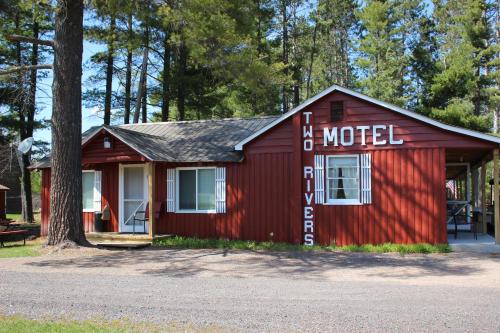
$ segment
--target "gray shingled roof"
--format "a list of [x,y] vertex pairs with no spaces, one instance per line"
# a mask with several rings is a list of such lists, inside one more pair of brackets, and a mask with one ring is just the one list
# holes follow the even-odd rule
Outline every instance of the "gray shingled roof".
[[[235,151],[234,147],[237,143],[276,120],[279,116],[266,116],[268,117],[244,118],[237,118],[212,120],[169,122],[92,127],[82,134],[82,143],[89,139],[103,127],[115,136],[150,160],[166,162],[236,162],[241,160],[242,152]],[[42,168],[50,166],[49,157],[33,165],[32,168]]]

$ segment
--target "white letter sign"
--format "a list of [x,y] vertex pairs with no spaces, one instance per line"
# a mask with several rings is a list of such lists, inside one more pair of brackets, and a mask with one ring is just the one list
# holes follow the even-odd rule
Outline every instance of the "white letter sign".
[[[376,146],[388,144],[393,145],[401,145],[404,143],[403,139],[395,139],[394,125],[386,125],[378,124],[373,126],[361,125],[355,127],[356,131],[359,131],[360,135],[360,140],[359,144],[362,146],[367,146],[366,139],[368,134],[371,130],[372,144]],[[356,145],[356,137],[354,134],[354,127],[350,126],[340,127],[340,129],[336,127],[330,128],[323,128],[323,145],[325,146],[332,145],[336,147],[340,145],[346,147]]]

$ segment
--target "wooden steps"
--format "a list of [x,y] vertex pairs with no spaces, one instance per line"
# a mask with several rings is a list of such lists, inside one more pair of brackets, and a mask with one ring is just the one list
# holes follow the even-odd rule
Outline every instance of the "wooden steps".
[[131,249],[143,248],[151,245],[154,239],[161,239],[170,238],[174,236],[169,234],[159,235],[155,235],[153,238],[147,234],[115,233],[117,232],[92,232],[86,234],[87,240],[91,243],[99,247]]

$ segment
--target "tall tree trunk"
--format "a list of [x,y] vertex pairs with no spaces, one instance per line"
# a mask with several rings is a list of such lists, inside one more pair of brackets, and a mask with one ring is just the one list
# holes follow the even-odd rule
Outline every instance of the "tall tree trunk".
[[169,39],[169,32],[166,31],[164,41],[164,54],[163,71],[162,94],[162,115],[161,117],[163,122],[168,121],[169,111],[169,104],[170,100],[169,91],[170,67],[171,49]]
[[[289,53],[288,46],[288,27],[287,6],[288,0],[281,0],[282,10],[282,59],[284,66],[284,75],[287,80],[289,71],[288,68],[288,57]],[[288,101],[287,84],[285,83],[282,88],[282,112],[284,113],[288,112]]]
[[[22,156],[23,167],[22,174],[24,198],[23,213],[23,220],[30,223],[34,223],[32,197],[31,174],[28,168],[30,164],[30,159],[31,151]],[[23,139],[33,136],[34,128],[34,120],[36,109],[37,70],[32,70],[30,74],[30,87],[28,101],[25,134],[21,136],[22,141]],[[34,43],[32,44],[31,63],[34,66],[38,64],[38,44]],[[38,39],[39,37],[39,25],[36,17],[33,17],[33,21],[32,32],[33,38]]]
[[143,94],[145,94],[147,75],[147,66],[149,54],[149,27],[146,26],[145,31],[145,43],[144,48],[142,65],[139,83],[138,86],[138,90],[136,98],[136,104],[134,114],[133,123],[138,123],[141,112],[141,103],[143,98]]
[[141,119],[142,123],[146,123],[147,121],[147,79],[144,84],[144,87],[142,97],[142,106],[141,104],[142,111],[142,115]]
[[307,76],[306,89],[306,100],[310,97],[312,92],[311,83],[314,60],[316,48],[317,32],[318,28],[318,24],[317,20],[315,20],[313,33],[312,44],[309,61],[308,72]]
[[83,228],[82,213],[82,182],[81,159],[81,87],[83,40],[83,0],[58,0],[55,13],[54,56],[54,67],[52,92],[53,96],[52,125],[51,185],[50,194],[50,220],[48,236],[48,245],[54,245],[66,242],[73,242],[83,245],[87,244]]
[[293,57],[293,65],[292,69],[293,73],[292,72],[293,78],[293,103],[292,101],[293,107],[299,106],[300,101],[300,87],[302,70],[301,66],[303,65],[299,62],[297,52],[298,54],[298,42],[297,17],[297,5],[293,5],[291,10],[292,24],[292,48],[291,46]]
[[[500,47],[500,0],[497,0],[495,4],[495,43],[497,47]],[[499,90],[500,92],[500,87],[499,83],[500,79],[499,75],[500,67],[499,62],[500,64],[500,50],[497,49],[494,56],[495,59],[494,62],[496,64],[495,69],[496,73],[495,84],[495,88],[498,94]],[[500,132],[499,126],[500,127],[499,121],[500,113],[500,102],[496,100],[495,101],[493,109],[494,117],[494,124],[495,122],[494,130],[495,134]]]
[[177,84],[177,115],[176,119],[180,121],[185,120],[185,84],[186,79],[185,79],[187,64],[187,50],[185,45],[182,40],[179,47],[179,60],[178,58],[179,64],[178,63],[179,72],[177,78],[179,80],[179,84]]
[[[19,139],[22,140],[32,135],[33,131],[33,122],[34,116],[30,116],[30,112],[34,112],[34,98],[32,103],[31,99],[32,95],[32,86],[30,86],[29,92],[26,91],[24,83],[24,73],[20,71],[18,78],[18,91],[15,104],[17,111],[19,123]],[[16,153],[19,167],[21,172],[20,176],[22,219],[26,222],[32,223],[33,221],[31,182],[30,173],[28,169],[29,163],[29,156],[21,154],[18,150]],[[22,66],[22,51],[20,42],[16,42],[16,58],[17,66]],[[17,11],[15,18],[16,33],[19,33],[20,25],[20,15]],[[38,26],[34,26],[33,29],[38,36]],[[33,78],[31,75],[30,80],[31,85]],[[34,72],[36,81],[36,69]],[[31,61],[33,61],[33,52],[32,54]],[[29,121],[31,118],[31,128]]]
[[133,35],[132,24],[132,13],[128,14],[127,22],[128,36],[127,49],[126,72],[125,90],[124,121],[125,124],[129,124],[130,120],[131,95],[131,88],[132,66],[132,48],[131,43]]
[[112,89],[113,77],[114,55],[114,44],[116,25],[116,21],[115,16],[111,13],[110,20],[110,34],[108,44],[108,49],[106,65],[106,89],[105,93],[104,114],[104,125],[110,125],[111,115],[111,107]]
[[261,2],[260,0],[256,0],[255,3],[257,11],[257,27],[256,25],[257,32],[256,36],[257,40],[257,53],[258,57],[260,57],[264,51],[264,46],[262,42],[262,34],[263,36],[262,27],[262,15]]

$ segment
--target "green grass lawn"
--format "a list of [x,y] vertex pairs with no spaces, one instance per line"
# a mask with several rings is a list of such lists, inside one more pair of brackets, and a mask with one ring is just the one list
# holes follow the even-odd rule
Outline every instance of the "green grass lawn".
[[163,326],[146,323],[134,323],[126,320],[114,321],[95,320],[79,321],[58,321],[46,320],[40,321],[36,320],[32,320],[17,316],[11,317],[0,316],[0,333],[22,332],[29,333],[55,333],[64,332],[78,333],[97,332],[101,333],[149,332],[215,332],[220,331],[214,328],[196,328],[184,325],[178,326],[174,324],[162,325]]
[[[9,219],[11,219],[16,222],[21,222],[21,214],[6,214],[6,218]],[[40,219],[41,219],[40,213],[34,213],[35,224],[36,223],[40,223]]]
[[12,214],[6,214],[6,218],[9,219],[13,219],[11,220],[17,221],[21,219],[21,214],[14,214],[10,213]]
[[447,253],[452,251],[448,244],[439,244],[435,245],[423,243],[419,244],[396,244],[388,243],[377,245],[359,245],[337,246],[333,245],[327,246],[313,245],[315,246],[297,245],[284,243],[266,242],[260,242],[233,240],[188,238],[186,237],[174,237],[172,238],[155,240],[153,245],[159,247],[196,249],[209,248],[229,249],[252,250],[285,251],[337,251],[382,253],[395,252],[403,254],[416,253]]
[[40,256],[41,242],[37,240],[33,241],[27,241],[25,247],[22,242],[10,242],[4,243],[5,247],[0,247],[0,258],[28,257]]

